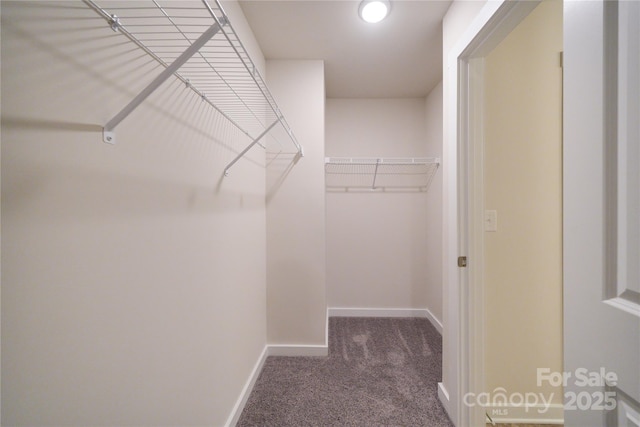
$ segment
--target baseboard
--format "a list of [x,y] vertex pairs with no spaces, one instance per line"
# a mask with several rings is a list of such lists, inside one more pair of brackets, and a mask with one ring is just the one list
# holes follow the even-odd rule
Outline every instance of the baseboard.
[[425,309],[397,308],[328,308],[329,316],[332,317],[427,317],[425,311],[429,311]]
[[254,367],[249,377],[242,390],[240,395],[229,416],[225,425],[227,427],[235,426],[239,419],[256,382],[261,372],[263,366],[269,353],[268,346],[265,346]]
[[563,404],[552,404],[547,407],[541,404],[527,407],[522,405],[490,406],[486,406],[486,412],[495,423],[506,424],[549,424],[560,425],[564,424],[564,408]]
[[425,308],[424,310],[426,313],[426,317],[440,334],[441,336],[443,333],[443,326],[440,320],[436,318],[430,310]]
[[328,356],[328,327],[329,309],[327,309],[325,320],[325,340],[324,345],[307,345],[285,344],[272,344],[268,345],[268,356]]
[[331,317],[412,317],[427,318],[436,329],[442,336],[442,324],[428,309],[400,308],[328,308],[328,315]]
[[438,398],[442,404],[450,419],[453,419],[450,409],[450,401],[449,394],[446,388],[442,382],[438,382],[438,388],[437,392],[438,394]]
[[268,355],[271,356],[328,356],[328,346],[324,345],[268,345]]
[[239,419],[257,380],[261,372],[263,366],[268,356],[328,356],[328,323],[329,311],[327,310],[325,322],[325,341],[324,345],[285,345],[271,344],[265,346],[248,379],[225,424],[225,427],[230,427],[235,426]]

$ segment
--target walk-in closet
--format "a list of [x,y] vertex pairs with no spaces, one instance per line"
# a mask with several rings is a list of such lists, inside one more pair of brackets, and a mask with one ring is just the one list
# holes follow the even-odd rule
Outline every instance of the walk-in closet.
[[[538,30],[517,35],[526,42],[549,33],[543,19],[524,21],[538,3],[517,1],[291,0],[4,0],[0,2],[1,226],[1,424],[9,426],[184,426],[419,425],[451,427],[486,415],[462,402],[465,393],[482,389],[486,369],[489,384],[518,376],[523,364],[501,372],[504,357],[483,365],[485,321],[480,308],[483,260],[478,237],[485,203],[473,192],[480,155],[473,144],[483,139],[481,91],[492,91],[486,99],[510,113],[503,92],[515,54],[507,53],[487,65],[498,83],[484,87],[482,59],[522,21]],[[575,244],[562,252],[564,201],[568,196],[574,207],[587,206],[575,188],[560,188],[568,159],[581,166],[578,156],[567,157],[557,142],[554,148],[553,228],[536,216],[554,237],[555,312],[546,320],[558,327],[548,354],[551,368],[563,367],[563,351],[570,347],[573,367],[582,354],[564,343],[578,339],[580,328],[567,335],[560,322],[573,301],[560,299],[561,289],[577,289],[574,281],[559,282],[562,275],[577,269]],[[490,168],[511,177],[501,146],[515,139],[495,116],[488,116],[487,136],[500,133],[500,142],[487,141]],[[543,0],[554,12],[555,50],[568,27],[560,19],[561,0]],[[498,295],[521,295],[517,270],[508,280],[496,279]],[[583,77],[569,67],[562,70],[553,51],[554,80]],[[491,354],[504,355],[499,329],[490,331]],[[576,40],[564,57],[572,64],[586,51]],[[500,228],[508,224],[514,200],[505,196]],[[562,94],[553,111],[579,102]],[[562,422],[562,403],[557,400],[552,421]],[[491,320],[505,303],[492,300]],[[541,295],[532,275],[528,295]],[[518,422],[551,421],[524,414]],[[503,229],[486,240],[514,237]],[[512,143],[513,159],[526,154]],[[506,254],[490,265],[503,267]],[[530,180],[531,193],[541,181]]]

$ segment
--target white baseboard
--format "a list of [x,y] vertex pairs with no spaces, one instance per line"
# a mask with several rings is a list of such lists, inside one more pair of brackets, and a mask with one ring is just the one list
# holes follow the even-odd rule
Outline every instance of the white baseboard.
[[441,336],[443,333],[443,326],[440,320],[436,318],[433,314],[429,309],[423,309],[426,313],[426,317],[440,334]]
[[329,309],[327,309],[325,321],[325,340],[324,345],[306,345],[284,344],[272,344],[268,345],[268,356],[328,356],[328,329]]
[[442,334],[442,324],[428,309],[400,308],[329,308],[328,313],[330,317],[412,317],[427,318],[440,334]]
[[541,404],[540,405],[525,407],[521,405],[499,406],[488,406],[485,408],[487,413],[495,423],[508,424],[564,424],[564,408],[563,404],[552,404],[547,407]]
[[268,345],[268,355],[271,356],[328,356],[328,346],[324,345]]
[[325,341],[324,345],[287,345],[271,344],[265,346],[248,379],[225,424],[225,427],[232,427],[236,425],[248,400],[252,390],[261,372],[263,366],[268,356],[328,356],[328,311],[327,309],[325,332]]
[[450,409],[450,401],[449,394],[446,388],[442,382],[438,382],[438,398],[442,404],[445,410],[451,419],[453,419]]
[[261,372],[263,366],[268,356],[328,356],[328,346],[324,345],[267,345],[263,350],[250,375],[242,390],[240,395],[232,411],[225,424],[225,427],[231,427],[235,426],[239,419],[252,391],[255,384]]
[[235,426],[239,419],[254,386],[259,376],[268,355],[268,346],[265,346],[255,365],[249,377],[242,390],[240,395],[229,416],[225,424],[226,427]]

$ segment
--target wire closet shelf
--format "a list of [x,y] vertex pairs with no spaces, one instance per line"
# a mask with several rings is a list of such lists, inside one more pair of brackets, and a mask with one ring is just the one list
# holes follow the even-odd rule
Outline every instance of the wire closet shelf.
[[267,135],[283,147],[291,143],[299,157],[303,152],[290,127],[230,22],[218,0],[182,1],[153,0],[135,1],[104,1],[105,9],[98,4],[102,0],[83,0],[84,3],[105,19],[112,30],[125,36],[163,66],[164,70],[139,94],[104,126],[104,142],[115,144],[114,128],[173,74],[249,138],[251,142],[224,170],[226,176],[230,168],[256,144],[264,146],[260,141]]
[[366,189],[373,190],[403,190],[426,191],[430,184],[440,164],[440,159],[423,157],[417,158],[364,158],[326,157],[325,162],[325,180],[327,189],[332,190]]

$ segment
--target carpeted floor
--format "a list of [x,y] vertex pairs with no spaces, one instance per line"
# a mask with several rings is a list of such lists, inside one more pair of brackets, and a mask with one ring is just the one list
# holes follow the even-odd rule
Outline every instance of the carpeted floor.
[[437,397],[437,382],[441,380],[441,337],[428,320],[416,318],[360,318],[332,317],[329,321],[329,357],[268,357],[242,414],[236,426],[271,426],[276,427],[297,426],[427,426],[431,427],[452,426]]

